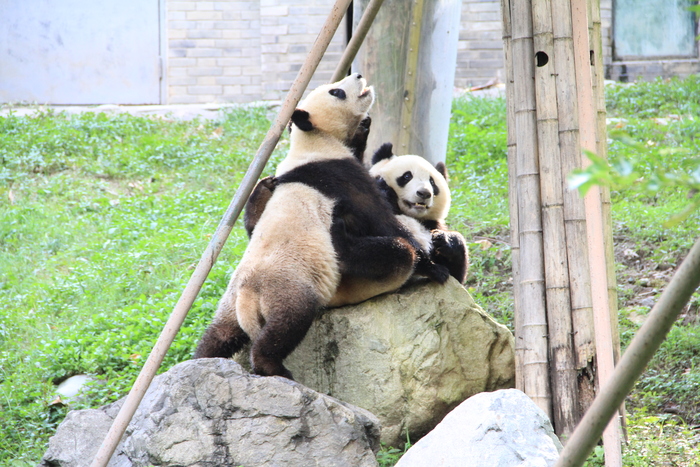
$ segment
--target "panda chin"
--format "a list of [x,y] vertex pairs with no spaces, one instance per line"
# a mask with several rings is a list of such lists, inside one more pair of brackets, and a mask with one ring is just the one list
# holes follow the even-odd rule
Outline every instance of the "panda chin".
[[405,214],[419,217],[425,214],[429,209],[431,207],[424,203],[416,203],[410,202],[406,200],[402,200],[406,207]]

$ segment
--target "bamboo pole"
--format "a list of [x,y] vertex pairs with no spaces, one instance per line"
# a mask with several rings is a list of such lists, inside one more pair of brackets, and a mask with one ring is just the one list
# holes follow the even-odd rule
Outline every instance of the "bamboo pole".
[[507,122],[507,152],[509,183],[509,201],[510,223],[511,251],[514,303],[515,356],[516,374],[516,388],[524,392],[523,371],[523,363],[522,358],[525,348],[523,334],[520,303],[521,303],[520,292],[520,255],[519,230],[516,167],[517,144],[515,118],[515,96],[513,70],[511,11],[511,0],[501,0],[501,9],[502,17],[506,82]]
[[[578,375],[578,413],[583,414],[595,396],[594,377],[594,367],[595,345],[592,312],[586,231],[586,220],[583,202],[575,191],[564,188],[563,197],[564,220],[567,249],[575,365]],[[556,86],[561,164],[561,172],[563,181],[572,170],[581,166],[581,154],[579,140],[578,106],[576,96],[576,79],[573,59],[574,55],[570,5],[569,0],[552,0],[553,35],[554,47],[554,67],[556,75]]]
[[609,382],[603,386],[598,396],[581,421],[561,453],[555,467],[578,467],[582,466],[611,419],[616,419],[615,414],[626,396],[630,392],[646,366],[660,346],[678,316],[694,292],[700,285],[700,239],[698,239],[678,269],[621,358]]
[[413,129],[411,124],[417,102],[418,65],[424,13],[424,0],[415,0],[411,10],[411,17],[409,25],[408,42],[408,49],[407,53],[403,92],[404,98],[402,104],[398,132],[397,145],[399,150],[399,154],[409,154],[409,146],[413,133]]
[[341,21],[349,5],[352,0],[337,0],[330,13],[289,91],[277,117],[259,148],[234,197],[175,307],[121,408],[113,422],[90,467],[104,467],[108,463],[128,425],[146,392],[205,280],[214,264],[244,205],[300,99]]
[[[589,28],[589,40],[591,47],[591,54],[593,78],[593,92],[596,109],[596,155],[607,159],[607,128],[603,65],[602,32],[600,0],[591,0],[589,4],[590,23]],[[610,188],[602,185],[601,190],[605,248],[607,271],[609,304],[613,344],[613,353],[615,365],[619,362],[621,354],[621,348],[618,313],[618,302],[613,233],[612,208]],[[623,440],[627,443],[626,413],[624,400],[620,408],[620,419],[622,430]]]
[[331,82],[336,82],[341,80],[349,71],[352,63],[370,28],[380,8],[385,0],[371,0],[363,13],[357,26],[353,32],[352,36],[346,47],[343,55],[333,75]]
[[[608,383],[614,368],[613,346],[608,289],[603,220],[601,197],[599,188],[595,186],[588,191],[584,198],[587,231],[592,300],[596,341],[596,354],[598,374],[600,379],[600,387]],[[596,151],[596,111],[593,99],[588,28],[587,0],[571,0],[571,5],[578,103],[579,109],[581,147],[590,151]],[[603,433],[603,440],[605,452],[605,463],[607,467],[622,467],[621,455],[620,424],[618,417],[614,417]]]
[[549,381],[548,336],[546,309],[541,207],[536,114],[536,102],[534,84],[534,62],[532,24],[532,5],[530,0],[512,0],[511,8],[512,28],[512,41],[514,78],[515,116],[517,144],[516,149],[516,171],[520,252],[520,281],[513,287],[519,287],[521,321],[519,327],[523,333],[515,339],[523,338],[524,346],[521,356],[524,392],[551,418],[551,394]]
[[544,251],[545,267],[547,316],[549,335],[550,380],[553,400],[552,421],[557,434],[566,438],[572,433],[580,417],[578,402],[577,377],[573,350],[571,306],[563,202],[564,179],[562,175],[559,142],[555,71],[553,61],[554,48],[551,5],[551,0],[532,0],[534,48],[536,52],[535,78],[540,174],[540,189],[542,205],[543,240],[547,247]]

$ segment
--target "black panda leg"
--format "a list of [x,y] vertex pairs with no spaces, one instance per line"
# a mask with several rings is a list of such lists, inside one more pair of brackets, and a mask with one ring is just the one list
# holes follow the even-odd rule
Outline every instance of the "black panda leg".
[[353,276],[379,280],[396,275],[403,274],[413,269],[417,259],[417,251],[409,241],[400,237],[357,237],[352,243],[343,245],[343,247],[338,249],[338,256],[341,266],[341,273]]
[[318,300],[310,294],[306,294],[284,304],[280,303],[274,308],[274,312],[267,320],[260,333],[254,341],[251,350],[251,362],[254,373],[263,376],[281,376],[293,380],[292,374],[283,364],[283,360],[301,343],[311,326],[319,308]]
[[211,323],[200,340],[198,344],[193,357],[194,359],[205,358],[216,358],[214,357],[228,358],[237,352],[246,344],[250,341],[249,337],[240,327],[237,322],[230,323],[220,321]]

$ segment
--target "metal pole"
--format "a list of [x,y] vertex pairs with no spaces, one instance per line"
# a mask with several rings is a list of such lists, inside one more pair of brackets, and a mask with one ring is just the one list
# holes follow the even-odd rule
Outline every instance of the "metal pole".
[[277,117],[259,148],[234,197],[211,239],[188,283],[135,382],[92,463],[90,467],[105,467],[111,458],[120,440],[147,390],[204,282],[215,262],[232,228],[273,150],[284,130],[296,106],[300,100],[350,4],[351,0],[337,0],[333,7],[285,99]]
[[347,73],[350,68],[352,63],[370,28],[384,0],[371,0],[362,15],[357,27],[353,34],[333,75],[331,82],[336,82],[341,80]]
[[601,390],[567,442],[555,467],[581,467],[595,446],[608,423],[617,412],[626,395],[630,392],[646,366],[667,335],[677,317],[694,292],[700,285],[700,239],[698,239],[651,311],[643,325],[635,336],[612,373],[611,379]]

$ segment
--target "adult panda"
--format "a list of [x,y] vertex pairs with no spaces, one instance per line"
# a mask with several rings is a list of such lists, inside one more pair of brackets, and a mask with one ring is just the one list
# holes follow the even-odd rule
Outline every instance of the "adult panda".
[[251,199],[261,201],[262,208],[246,218],[246,225],[251,231],[250,242],[220,302],[213,320],[198,343],[194,358],[229,357],[251,341],[251,365],[254,373],[266,376],[276,375],[293,378],[282,362],[303,339],[319,309],[347,299],[336,297],[345,283],[351,288],[366,281],[375,285],[372,294],[398,289],[419,268],[424,273],[444,282],[449,276],[446,268],[421,257],[421,247],[411,234],[392,214],[392,208],[383,198],[374,180],[360,163],[348,144],[360,129],[374,100],[374,91],[359,74],[353,74],[336,83],[321,86],[310,93],[293,113],[289,153],[277,168],[275,177],[259,185]]
[[373,154],[370,174],[375,177],[381,189],[391,204],[395,214],[415,219],[432,234],[432,243],[431,260],[447,267],[451,275],[462,284],[466,279],[468,268],[468,250],[465,239],[459,232],[448,230],[445,220],[450,208],[451,196],[447,180],[447,170],[444,163],[438,162],[435,167],[422,157],[415,155],[407,155],[397,156],[393,154],[391,143],[385,143]]

